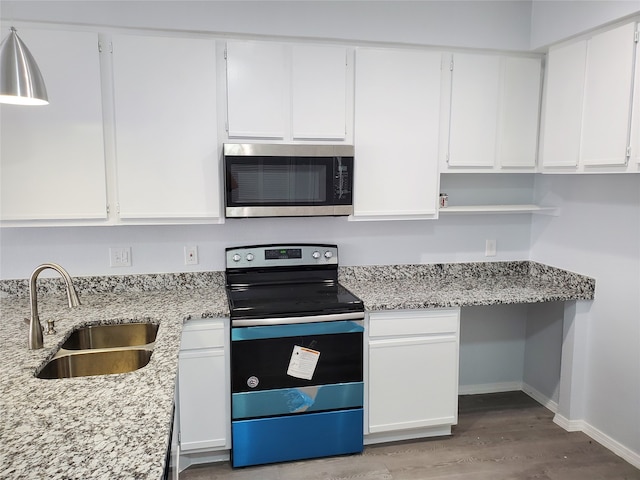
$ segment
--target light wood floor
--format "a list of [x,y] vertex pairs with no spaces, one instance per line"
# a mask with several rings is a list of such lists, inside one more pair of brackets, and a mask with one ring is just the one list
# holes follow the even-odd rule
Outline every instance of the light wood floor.
[[221,479],[248,480],[422,480],[426,479],[455,480],[495,480],[518,479],[559,480],[640,480],[640,471],[580,432],[567,432],[552,422],[553,414],[522,392],[503,393],[460,397],[459,421],[451,436],[366,447],[362,454],[232,470],[228,462],[203,466],[192,466],[181,473],[180,478],[187,480]]

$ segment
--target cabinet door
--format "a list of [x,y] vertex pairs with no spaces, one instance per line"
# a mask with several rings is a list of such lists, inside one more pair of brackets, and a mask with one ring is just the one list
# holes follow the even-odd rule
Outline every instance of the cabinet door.
[[183,328],[179,357],[179,370],[178,383],[179,403],[180,451],[207,450],[218,450],[230,447],[230,383],[228,369],[228,360],[224,352],[228,350],[229,332],[225,325],[228,319],[190,319]]
[[495,163],[497,135],[499,95],[500,65],[500,57],[495,55],[455,54],[453,60],[453,66],[451,90],[450,124],[448,158],[448,166],[461,167],[493,167]]
[[498,144],[498,164],[502,167],[535,167],[538,137],[541,73],[541,63],[539,58],[509,57],[503,57],[503,75],[502,90],[500,96],[500,110]]
[[456,336],[446,336],[397,338],[380,340],[370,340],[369,359],[369,429],[370,433],[393,431],[414,428],[456,424],[457,412],[458,351]]
[[[632,116],[630,140],[631,156],[630,161],[640,165],[640,48],[636,45],[635,68],[634,89],[632,109]],[[639,37],[640,35],[640,23],[636,27]]]
[[584,76],[586,61],[586,41],[582,41],[549,50],[546,72],[541,156],[543,167],[556,167],[577,166],[579,161],[582,113],[582,107],[584,88]]
[[216,110],[216,81],[215,42],[211,40],[118,35],[113,37],[113,57],[118,199],[120,218],[207,218],[220,216],[220,196]]
[[1,104],[0,147],[0,219],[9,220],[105,219],[107,215],[104,144],[98,37],[93,33],[46,30],[19,29],[18,33],[33,55],[41,71],[47,88],[50,104],[46,106],[30,107]]
[[346,133],[346,49],[339,47],[311,46],[292,46],[292,139],[329,139],[344,140]]
[[226,405],[230,391],[226,386],[226,364],[223,348],[216,349],[190,350],[181,351],[179,355],[179,394],[180,416],[180,443],[182,453],[190,450],[228,448],[227,425],[230,421]]
[[595,36],[589,40],[587,46],[584,103],[581,144],[580,149],[581,157],[583,165],[625,165],[627,161],[627,151],[633,81],[634,49],[635,24],[631,23]]
[[405,218],[431,216],[436,215],[438,191],[438,151],[440,96],[440,53],[362,48],[356,52],[355,120],[355,159],[354,211],[356,217],[390,217]]
[[286,51],[283,45],[264,42],[227,42],[227,84],[228,134],[230,138],[264,138],[283,139],[285,135],[285,92],[288,91],[289,79],[287,73]]

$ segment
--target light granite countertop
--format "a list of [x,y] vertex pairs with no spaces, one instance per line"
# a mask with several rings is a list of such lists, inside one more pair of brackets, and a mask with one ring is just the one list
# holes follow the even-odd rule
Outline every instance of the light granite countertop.
[[[163,473],[170,437],[179,346],[183,322],[190,318],[229,316],[222,271],[191,274],[166,274],[119,277],[78,277],[73,279],[83,304],[74,310],[67,307],[62,282],[55,278],[38,280],[40,320],[46,325],[46,319],[55,318],[58,334],[44,337],[44,349],[27,350],[28,325],[23,320],[30,313],[27,280],[0,281],[0,386],[0,479],[33,478],[62,479],[114,478],[159,479]],[[530,262],[463,263],[462,264],[340,267],[340,282],[362,299],[367,310],[404,309],[594,299],[594,279]],[[132,373],[43,381],[34,376],[76,327],[98,323],[121,323],[141,320],[154,322],[160,325],[153,354],[148,365]]]
[[[147,286],[143,289],[135,282],[122,292],[120,287],[92,279],[75,278],[82,306],[69,309],[58,279],[38,280],[40,320],[44,325],[49,318],[55,319],[57,334],[44,337],[44,349],[27,350],[28,324],[23,320],[30,315],[29,299],[22,294],[18,297],[6,295],[7,290],[20,290],[20,284],[11,282],[0,302],[0,386],[0,479],[160,479],[165,468],[165,455],[169,447],[180,340],[183,322],[190,317],[228,317],[228,308],[220,271],[213,285],[167,290],[157,290],[157,276],[146,276]],[[142,320],[160,324],[153,353],[148,365],[131,373],[53,380],[38,379],[34,376],[76,327],[98,323],[123,323]]]
[[339,281],[347,288],[362,299],[366,310],[412,309],[503,304],[528,303],[593,299],[595,292],[595,279],[531,261],[503,262],[382,266],[344,267],[340,269]]

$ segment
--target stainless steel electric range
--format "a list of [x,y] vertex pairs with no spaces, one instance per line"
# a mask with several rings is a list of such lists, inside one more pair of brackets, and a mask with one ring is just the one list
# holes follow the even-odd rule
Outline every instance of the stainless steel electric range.
[[362,301],[337,282],[338,250],[336,245],[316,244],[284,244],[235,247],[226,249],[226,285],[231,318],[232,463],[235,467],[361,452],[363,447],[363,331],[364,309]]

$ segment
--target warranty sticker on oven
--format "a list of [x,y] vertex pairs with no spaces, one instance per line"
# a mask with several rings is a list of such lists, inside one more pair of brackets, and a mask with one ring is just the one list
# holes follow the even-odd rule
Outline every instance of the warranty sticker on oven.
[[297,378],[311,380],[317,365],[320,353],[319,351],[295,345],[294,347],[287,372],[287,375]]

